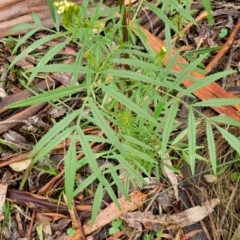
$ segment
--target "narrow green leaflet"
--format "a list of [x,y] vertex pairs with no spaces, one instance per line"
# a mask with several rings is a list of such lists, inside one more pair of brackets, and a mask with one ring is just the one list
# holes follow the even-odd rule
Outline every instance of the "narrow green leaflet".
[[143,142],[142,142],[135,138],[127,135],[123,135],[123,133],[121,136],[128,141],[130,141],[130,142],[140,146],[143,148],[150,150],[155,150],[150,146],[148,145]]
[[41,20],[36,12],[32,12],[31,15],[32,18],[36,24],[40,27],[42,27],[42,25]]
[[128,154],[133,154],[137,157],[144,160],[144,161],[149,162],[155,163],[155,160],[151,157],[145,153],[134,148],[128,145],[123,146],[126,148],[124,149],[130,153]]
[[169,110],[166,109],[167,114],[165,124],[163,130],[162,140],[161,149],[161,157],[162,159],[166,158],[164,156],[166,152],[167,145],[169,141],[170,134],[173,130],[174,122],[178,109],[178,103],[177,99],[176,99],[172,106],[171,106]]
[[34,29],[32,28],[39,30],[39,28],[31,24],[26,23],[23,23],[19,24],[13,27],[8,31],[10,32],[12,32],[24,30]]
[[203,107],[208,106],[212,107],[210,106],[224,106],[235,105],[240,104],[240,99],[238,98],[218,98],[214,99],[206,100],[204,101],[192,104],[194,106],[201,106]]
[[155,66],[151,63],[146,62],[136,59],[117,58],[115,58],[111,60],[111,62],[116,63],[127,64],[125,65],[135,66],[139,68],[145,69],[149,69],[155,71],[161,71],[161,69],[159,67]]
[[62,37],[68,34],[68,32],[64,32],[66,33],[58,33],[47,36],[36,41],[24,50],[18,55],[16,57],[12,62],[9,67],[10,68],[12,68],[14,64],[16,64],[18,61],[27,56],[27,54],[28,54],[33,51],[37,48],[50,41],[57,38]]
[[82,182],[81,183],[74,192],[74,196],[75,196],[87,188],[92,182],[96,180],[96,178],[95,174],[93,174],[88,177]]
[[74,136],[71,140],[71,142],[66,155],[65,160],[64,168],[65,170],[64,175],[64,179],[65,183],[64,184],[65,188],[65,192],[67,200],[68,209],[71,209],[72,205],[72,202],[74,194],[74,184],[75,180],[76,164],[77,160],[76,155],[77,157],[76,148],[76,142],[74,138]]
[[127,155],[127,154],[122,144],[116,136],[115,132],[113,130],[109,125],[105,119],[104,118],[102,113],[97,107],[93,101],[90,101],[90,105],[92,110],[93,115],[96,121],[96,123],[106,135],[112,144],[113,145],[117,147],[123,154]]
[[34,71],[41,72],[47,72],[47,73],[51,72],[55,72],[68,73],[66,72],[73,73],[80,73],[95,73],[95,71],[86,67],[83,67],[71,64],[50,64],[52,65],[42,66],[38,66],[32,69],[27,70],[26,72],[36,72]]
[[233,135],[224,129],[217,125],[216,126],[216,127],[225,139],[228,141],[229,145],[231,145],[236,151],[236,152],[240,153],[240,142],[238,138],[237,138]]
[[57,89],[47,92],[42,93],[36,96],[31,97],[25,100],[8,105],[7,108],[12,108],[23,107],[36,104],[50,102],[50,101],[62,98],[62,97],[71,95],[88,87],[88,85],[84,84],[81,85],[73,86],[62,88]]
[[182,92],[181,96],[185,96],[198,90],[211,83],[212,82],[213,82],[235,72],[236,71],[230,70],[222,72],[220,72],[215,74],[211,74],[211,75],[206,77],[203,79],[199,79],[199,81],[194,82],[194,84],[189,87],[183,92]]
[[165,26],[165,38],[166,48],[167,54],[169,59],[171,59],[172,47],[172,41],[170,29],[168,25],[166,23]]
[[111,165],[112,164],[109,164],[109,168],[110,172],[115,184],[116,184],[118,188],[123,195],[127,200],[130,200],[128,193],[128,192],[124,186],[121,180],[115,170]]
[[52,0],[47,0],[47,4],[49,8],[52,20],[54,24],[54,25],[58,32],[59,32],[60,22],[59,23],[59,18],[57,14],[56,8],[54,7],[53,2]]
[[173,24],[173,23],[161,9],[152,4],[147,2],[148,1],[144,1],[144,6],[145,4],[148,8],[149,9],[155,13],[156,13],[157,16],[161,18],[162,21],[176,32],[178,32],[179,31],[176,25]]
[[89,143],[86,139],[86,137],[81,128],[79,126],[78,128],[78,134],[81,145],[82,148],[85,155],[88,160],[88,163],[94,174],[100,183],[104,186],[105,186],[111,198],[118,207],[120,207],[120,206],[114,193],[111,186],[104,176],[103,177],[102,172],[99,167],[97,163],[96,158],[91,148],[90,147]]
[[208,22],[210,26],[213,24],[213,18],[211,4],[210,0],[202,0],[201,2],[208,14],[207,15]]
[[57,54],[69,43],[71,39],[69,37],[68,39],[61,43],[57,45],[50,49],[47,53],[40,61],[36,67],[32,69],[32,72],[29,78],[28,79],[28,84],[27,82],[28,86],[30,83],[37,74],[39,73],[38,68],[38,67],[43,66],[49,62],[47,61],[49,61]]
[[[44,146],[40,149],[38,146],[38,144],[36,145],[35,146],[33,150],[38,149],[39,149],[38,153],[37,154],[34,158],[34,162],[36,162],[40,159],[46,157],[51,151],[52,150],[65,139],[68,138],[75,129],[75,126],[72,126],[60,132],[59,133],[57,136],[53,137],[50,139],[48,139]],[[33,155],[32,153],[31,151],[31,155]]]
[[197,24],[196,22],[189,12],[186,11],[179,2],[180,1],[170,0],[169,1],[169,2],[171,6],[172,7],[176,9],[179,13],[180,14],[191,22],[195,24],[196,26]]
[[158,125],[158,123],[150,114],[140,107],[130,99],[121,93],[117,91],[117,90],[110,86],[106,86],[101,84],[100,86],[103,90],[105,92],[111,96],[113,98],[124,105],[129,109],[137,114],[138,116],[148,120],[150,122],[156,125]]
[[212,52],[218,50],[222,48],[222,46],[216,46],[218,47],[203,48],[197,49],[199,50],[193,50],[187,51],[182,55],[185,56],[197,54],[211,53]]
[[132,80],[143,81],[141,82],[149,83],[157,85],[159,85],[159,81],[155,80],[155,79],[140,73],[132,71],[125,70],[111,69],[110,70],[106,70],[101,72],[103,74],[110,75],[122,78],[128,78]]
[[114,158],[118,160],[123,168],[127,170],[129,174],[131,174],[137,181],[141,183],[145,183],[145,182],[142,176],[140,175],[139,175],[138,171],[134,169],[132,165],[126,160],[124,158],[122,155],[113,153]]
[[217,164],[216,149],[215,144],[214,137],[211,125],[209,121],[207,121],[206,124],[207,124],[206,127],[207,138],[208,148],[209,153],[210,161],[213,171],[214,175],[218,174],[217,173]]
[[188,140],[189,152],[190,166],[192,174],[193,176],[194,174],[195,169],[196,153],[196,123],[194,115],[192,108],[189,108],[188,123]]
[[215,122],[215,121],[221,123],[233,126],[238,126],[236,127],[240,126],[240,122],[227,116],[221,115],[217,115],[219,116],[210,117],[209,119]]
[[[60,121],[53,126],[40,140],[35,146],[31,152],[30,157],[30,158],[32,157],[38,152],[47,144],[48,144],[50,140],[54,138],[70,124],[75,118],[81,114],[81,111],[77,111],[77,110],[70,113]],[[64,140],[63,138],[62,140]]]
[[25,43],[27,39],[28,39],[40,29],[37,28],[35,28],[25,34],[22,38],[21,36],[21,40],[20,38],[17,43],[12,52],[12,55],[14,55],[19,47],[23,45],[23,43]]
[[167,91],[171,91],[171,90],[176,88],[176,86],[177,86],[181,83],[182,83],[183,80],[189,78],[191,72],[206,58],[207,54],[204,54],[202,55],[194,61],[189,64],[186,66],[184,66],[184,70],[180,72],[177,73],[179,74],[175,74],[177,77],[173,84],[172,84],[170,89]]
[[99,212],[101,205],[104,194],[103,196],[103,192],[104,193],[103,189],[103,185],[100,183],[98,183],[98,186],[96,191],[94,195],[94,200],[92,208],[91,223],[90,225],[92,226]]

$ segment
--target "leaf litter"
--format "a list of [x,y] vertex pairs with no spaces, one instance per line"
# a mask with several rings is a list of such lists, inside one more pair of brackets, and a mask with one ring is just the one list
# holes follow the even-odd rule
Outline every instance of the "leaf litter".
[[[87,220],[90,216],[91,204],[82,204],[83,193],[79,193],[76,199],[77,203],[75,209],[68,210],[65,203],[58,201],[56,194],[53,198],[42,196],[38,190],[51,180],[51,175],[44,174],[45,168],[40,171],[32,169],[33,181],[41,182],[39,186],[32,194],[22,190],[14,190],[15,184],[11,179],[21,179],[25,176],[22,171],[29,167],[28,152],[17,154],[19,164],[26,166],[20,168],[12,167],[14,163],[8,163],[0,169],[1,177],[7,172],[8,166],[12,168],[10,175],[6,181],[3,176],[0,185],[0,220],[4,220],[6,198],[15,204],[11,213],[18,225],[14,224],[12,233],[5,233],[6,239],[17,239],[15,233],[19,231],[18,237],[26,237],[24,230],[30,225],[23,222],[31,218],[43,227],[42,230],[46,239],[79,239],[93,233],[94,231],[103,229],[114,220],[120,217],[125,220],[127,225],[142,231],[150,230],[154,231],[163,230],[166,237],[176,236],[180,239],[190,239],[198,234],[204,228],[195,230],[186,230],[186,227],[191,226],[207,217],[212,221],[212,229],[220,226],[220,232],[223,228],[230,211],[237,211],[232,203],[240,201],[237,196],[233,195],[234,201],[230,198],[226,211],[224,204],[220,204],[220,198],[222,202],[227,201],[229,192],[221,190],[220,185],[224,184],[225,188],[233,188],[235,168],[227,175],[232,178],[232,183],[223,177],[213,180],[208,177],[205,186],[210,190],[212,185],[219,194],[209,193],[208,200],[201,196],[201,202],[196,201],[198,206],[191,203],[186,210],[179,211],[178,203],[182,196],[179,191],[189,192],[189,199],[195,192],[191,192],[192,188],[198,189],[197,195],[201,195],[201,184],[193,182],[184,185],[184,190],[177,187],[190,176],[186,174],[178,175],[169,168],[165,167],[165,172],[169,180],[163,178],[158,183],[163,189],[156,201],[153,203],[151,211],[144,212],[145,204],[156,190],[146,191],[145,193],[138,191],[129,194],[130,202],[123,197],[118,199],[121,210],[112,202],[106,204],[98,214],[96,220],[92,226]],[[49,116],[57,121],[68,108],[64,105],[50,109],[50,105],[44,104],[35,108],[30,107],[14,117],[9,117],[5,107],[10,103],[18,102],[22,98],[30,97],[31,93],[26,90],[19,89],[19,93],[1,97],[0,112],[4,114],[5,123],[1,122],[0,132],[5,134],[5,139],[11,146],[3,147],[5,155],[0,160],[5,161],[14,157],[12,149],[25,150],[26,146],[30,148],[37,141],[28,133],[33,132],[39,137],[52,126]],[[192,32],[185,29],[187,36],[192,43],[191,48],[196,49],[209,46],[213,47],[223,43],[224,36],[218,35],[219,39],[213,36],[220,31],[216,28],[206,28],[206,22],[200,25],[201,29],[199,32]],[[143,26],[152,30],[154,34],[144,30],[150,46],[154,51],[158,52],[161,46],[166,46],[160,39],[164,36],[159,19],[152,13]],[[230,87],[228,91],[212,82],[210,86],[194,91],[201,100],[218,97],[223,98],[232,97],[232,93],[239,94],[237,87]],[[35,86],[42,84],[40,89],[51,89],[61,84],[65,86],[70,84],[71,78],[68,74],[61,74],[57,73],[48,77],[52,80],[45,80],[41,83],[39,78]],[[214,117],[218,113],[227,115],[239,121],[239,115],[235,112],[240,110],[239,104],[232,107],[214,107]],[[221,13],[229,15],[227,19],[222,19],[230,30],[234,29],[233,17],[239,16],[239,12],[235,10],[235,4],[230,5],[229,9],[223,9]],[[53,155],[64,155],[65,148],[70,145],[64,141],[61,146],[55,148],[51,153],[52,155],[46,163],[49,167],[52,163]],[[62,50],[60,54],[70,57],[63,63],[70,63],[77,52],[72,44]],[[22,59],[18,66],[24,69],[30,69],[36,62],[30,54],[26,59]],[[219,155],[226,162],[234,154],[232,150],[225,149]],[[76,231],[74,236],[65,236],[61,228],[69,228],[69,222]],[[218,134],[216,144],[220,144],[217,149],[221,150],[221,146],[230,147]],[[211,214],[217,205],[221,206],[216,211],[222,218],[222,222],[217,220]],[[31,131],[27,128],[20,128],[20,125],[31,122],[37,130]],[[53,168],[57,167],[57,171],[62,172],[61,156],[56,162]],[[232,58],[236,67],[238,58],[237,51],[234,51]],[[12,77],[11,82],[11,88],[18,89],[18,84]],[[96,137],[98,129],[92,128],[88,134]],[[237,237],[239,225],[233,221],[233,225],[236,229],[233,239]],[[48,51],[48,45],[38,49],[40,54]],[[172,67],[179,73],[184,69],[178,64]],[[188,88],[192,85],[191,80],[184,80],[183,84]],[[200,139],[205,136],[204,130],[199,130],[198,135]],[[101,152],[102,148],[98,148],[97,144],[92,144],[96,152]],[[50,187],[55,188],[64,186],[59,177],[59,184]],[[194,77],[203,78],[203,73],[193,73]],[[177,47],[182,48],[183,40],[176,41]],[[35,121],[29,120],[35,113],[39,120]],[[221,235],[212,233],[213,239],[220,239]],[[72,106],[77,108],[79,101],[72,101]],[[178,57],[179,63],[187,63],[183,58]],[[226,64],[226,58],[224,63],[218,64],[217,69]],[[34,214],[27,212],[27,208],[33,210]],[[163,63],[167,65],[169,60],[165,58]],[[168,160],[167,165],[172,166],[172,161]],[[169,190],[171,186],[174,190],[172,195]],[[207,68],[209,72],[216,64]],[[213,12],[213,16],[217,16],[217,10]],[[33,41],[43,33],[38,33]],[[124,239],[124,232],[119,237]],[[153,20],[158,23],[153,26]],[[53,41],[50,45],[58,44]],[[226,45],[225,52],[230,46]],[[82,221],[84,221],[83,225],[80,231]],[[237,128],[232,128],[232,133]],[[156,19],[150,19],[152,15]],[[10,62],[14,59],[8,58]],[[208,153],[202,151],[203,155]],[[145,12],[141,12],[143,17]],[[11,131],[16,128],[16,132]],[[93,237],[97,238],[97,233]],[[141,21],[144,22],[144,16]],[[228,233],[222,236],[226,237]],[[51,174],[55,174],[54,170]]]

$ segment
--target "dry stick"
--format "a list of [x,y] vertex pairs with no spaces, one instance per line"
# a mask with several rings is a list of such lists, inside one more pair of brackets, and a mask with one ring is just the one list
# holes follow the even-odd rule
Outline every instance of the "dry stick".
[[30,224],[28,232],[28,240],[32,240],[32,232],[35,216],[36,212],[34,211],[36,210],[34,210],[32,215]]
[[234,29],[230,35],[227,41],[224,45],[224,46],[212,60],[207,66],[205,69],[205,71],[210,72],[217,63],[224,55],[229,49],[232,45],[237,34],[238,34],[240,27],[240,17]]
[[[30,117],[34,115],[40,111],[46,104],[47,103],[42,103],[40,104],[34,105],[30,107],[27,108],[21,112],[16,114],[5,120],[1,122],[0,129],[0,134],[1,134],[14,127],[18,125],[19,125],[19,119],[21,121],[27,120]],[[17,119],[18,121],[16,121]]]

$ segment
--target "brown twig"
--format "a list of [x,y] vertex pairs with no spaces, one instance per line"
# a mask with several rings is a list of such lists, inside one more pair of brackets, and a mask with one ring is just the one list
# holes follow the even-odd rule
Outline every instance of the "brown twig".
[[35,217],[36,214],[35,209],[32,214],[31,220],[28,232],[28,240],[31,240],[32,238],[32,233]]
[[240,27],[240,19],[239,19],[234,29],[230,35],[227,41],[224,45],[223,47],[218,53],[207,66],[205,69],[206,72],[211,72],[211,71],[217,63],[222,58],[232,45],[237,34],[238,34]]

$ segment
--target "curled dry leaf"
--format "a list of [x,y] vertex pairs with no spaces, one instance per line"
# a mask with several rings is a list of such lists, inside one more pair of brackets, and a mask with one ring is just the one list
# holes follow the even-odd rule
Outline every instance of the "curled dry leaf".
[[[116,203],[111,203],[109,206],[99,213],[92,227],[90,227],[90,221],[83,226],[83,228],[85,235],[88,235],[94,231],[101,228],[106,225],[110,223],[114,220],[120,217],[128,212],[134,211],[136,209],[142,206],[144,202],[148,195],[138,191],[134,191],[129,195],[130,201],[126,200],[124,197],[118,198],[118,202],[121,207],[121,211],[115,204]],[[64,238],[64,240],[78,240],[82,238],[80,231],[77,231],[77,232],[74,236],[70,237],[69,236]]]
[[20,172],[28,168],[28,167],[31,163],[32,161],[28,159],[28,160],[21,161],[19,162],[15,162],[8,165],[12,168],[11,169],[17,172]]
[[136,223],[139,222],[141,223],[148,229],[156,231],[164,229],[173,230],[177,230],[184,227],[189,226],[200,221],[213,212],[213,208],[218,204],[219,204],[220,200],[216,198],[209,201],[203,203],[202,206],[197,206],[186,210],[180,213],[173,214],[171,215],[167,214],[157,215],[153,215],[152,212],[138,212],[128,213],[123,216],[122,215],[122,219],[128,223],[131,227],[137,227]]
[[141,192],[135,191],[130,194],[130,197],[131,201],[127,201],[124,197],[119,198],[118,200],[120,207],[121,205],[121,210],[113,203],[110,204],[107,208],[100,212],[95,221],[92,227],[90,227],[90,222],[89,222],[83,226],[85,234],[87,235],[96,230],[110,223],[114,220],[122,216],[122,215],[132,211],[142,206],[147,196],[148,195]]
[[215,182],[218,178],[215,176],[211,174],[207,174],[203,176],[206,181],[206,182],[211,183]]

